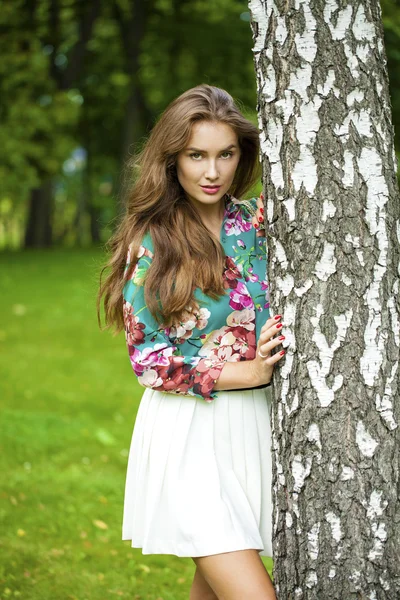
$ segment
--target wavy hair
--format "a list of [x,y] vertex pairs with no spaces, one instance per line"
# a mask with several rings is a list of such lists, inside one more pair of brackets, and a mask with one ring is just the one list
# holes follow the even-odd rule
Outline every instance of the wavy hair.
[[[179,152],[185,148],[190,138],[193,124],[200,121],[220,122],[228,125],[237,133],[241,154],[232,184],[227,193],[239,199],[259,180],[261,169],[259,162],[259,129],[244,117],[230,94],[220,88],[206,84],[202,84],[184,92],[170,103],[157,121],[140,152],[127,163],[127,168],[138,169],[138,174],[133,184],[127,189],[125,201],[126,210],[105,248],[112,252],[109,260],[100,272],[100,286],[97,299],[97,317],[101,329],[100,304],[103,296],[106,328],[115,325],[115,335],[124,328],[123,315],[123,287],[130,277],[137,262],[137,253],[146,231],[150,233],[154,248],[154,258],[147,272],[144,284],[145,300],[148,308],[158,323],[168,326],[181,320],[189,307],[195,305],[194,292],[196,287],[215,300],[224,293],[222,275],[225,258],[223,248],[202,222],[199,214],[194,206],[187,198],[178,180],[176,170],[176,158]],[[125,270],[129,246],[131,259],[130,267]],[[102,274],[105,269],[111,269],[105,280],[101,283]]]

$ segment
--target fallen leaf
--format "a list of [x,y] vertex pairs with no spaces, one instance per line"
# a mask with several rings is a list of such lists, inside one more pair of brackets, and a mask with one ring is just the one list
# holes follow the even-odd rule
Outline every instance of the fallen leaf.
[[12,307],[12,312],[17,316],[22,316],[26,314],[26,306],[22,304],[14,304]]
[[147,565],[143,564],[139,564],[138,567],[146,573],[150,573],[151,571],[151,570]]
[[108,525],[103,521],[101,520],[94,520],[92,521],[95,526],[100,529],[104,529],[102,530],[108,529]]
[[98,428],[95,433],[95,436],[98,441],[105,446],[110,446],[115,445],[116,441],[114,437],[111,433],[106,430],[102,428]]

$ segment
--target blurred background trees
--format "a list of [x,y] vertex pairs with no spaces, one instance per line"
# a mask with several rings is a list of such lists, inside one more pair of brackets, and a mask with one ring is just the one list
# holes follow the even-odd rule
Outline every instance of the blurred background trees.
[[[126,159],[137,151],[160,113],[172,99],[188,88],[203,82],[223,87],[237,99],[247,116],[256,123],[256,86],[252,53],[252,40],[247,5],[241,0],[111,0],[15,0],[11,3],[0,1],[0,45],[2,57],[0,64],[0,180],[0,249],[60,246],[86,246],[105,243],[121,210],[121,190]],[[398,0],[381,0],[390,80],[393,117],[396,130],[400,131],[400,4]],[[400,154],[400,138],[397,132],[396,149]]]

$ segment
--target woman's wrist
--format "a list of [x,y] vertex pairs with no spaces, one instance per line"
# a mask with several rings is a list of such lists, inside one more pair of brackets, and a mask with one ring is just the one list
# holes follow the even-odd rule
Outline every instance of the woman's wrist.
[[224,366],[214,387],[214,391],[223,390],[227,390],[246,389],[260,386],[264,384],[259,375],[256,368],[256,361],[252,360],[245,360],[247,361],[231,362],[227,361]]

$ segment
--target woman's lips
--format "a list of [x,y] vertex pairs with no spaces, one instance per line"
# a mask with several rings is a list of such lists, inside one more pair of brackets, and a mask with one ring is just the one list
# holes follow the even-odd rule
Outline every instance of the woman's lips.
[[210,194],[215,194],[219,190],[221,186],[214,186],[210,187],[200,186],[205,193]]

